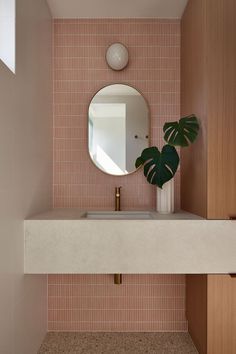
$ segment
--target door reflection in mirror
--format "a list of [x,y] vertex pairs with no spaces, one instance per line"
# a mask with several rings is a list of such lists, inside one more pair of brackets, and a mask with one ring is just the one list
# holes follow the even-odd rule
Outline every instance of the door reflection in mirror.
[[135,89],[129,86],[122,84],[114,84],[101,89],[93,98],[89,107],[88,121],[89,141],[88,145],[91,158],[95,165],[104,172],[114,175],[125,175],[135,171],[135,163],[136,159],[141,153],[143,149],[149,146],[149,109],[147,103],[141,94]]

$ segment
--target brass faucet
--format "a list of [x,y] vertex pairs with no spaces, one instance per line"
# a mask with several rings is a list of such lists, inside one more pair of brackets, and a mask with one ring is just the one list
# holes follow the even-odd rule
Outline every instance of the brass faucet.
[[114,274],[114,284],[120,285],[121,283],[122,285],[122,274]]
[[115,190],[115,211],[121,211],[121,205],[120,201],[121,191],[120,193],[121,187],[116,187]]

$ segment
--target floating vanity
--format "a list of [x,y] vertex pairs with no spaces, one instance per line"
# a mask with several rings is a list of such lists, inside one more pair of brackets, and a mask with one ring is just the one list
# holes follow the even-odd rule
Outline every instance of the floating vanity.
[[189,274],[194,273],[236,273],[236,221],[226,220],[206,220],[192,214],[182,212],[169,215],[161,215],[154,212],[114,212],[88,212],[75,209],[56,209],[32,217],[25,221],[25,274],[75,273],[177,273]]

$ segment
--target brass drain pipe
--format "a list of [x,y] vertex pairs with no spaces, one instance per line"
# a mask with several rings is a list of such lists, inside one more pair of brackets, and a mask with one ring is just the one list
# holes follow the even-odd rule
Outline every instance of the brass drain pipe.
[[114,284],[118,284],[118,285],[122,284],[122,274],[114,274]]

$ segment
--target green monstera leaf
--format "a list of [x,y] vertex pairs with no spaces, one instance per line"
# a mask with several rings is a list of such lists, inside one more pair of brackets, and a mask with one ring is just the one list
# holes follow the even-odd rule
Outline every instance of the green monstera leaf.
[[144,174],[150,184],[156,185],[161,188],[165,183],[173,178],[177,170],[179,163],[179,157],[175,147],[171,146],[167,144],[163,147],[161,153],[156,146],[150,147],[143,150],[141,156],[137,158],[135,166],[137,168],[142,165],[144,165]]
[[178,122],[169,122],[164,124],[163,130],[165,134],[164,136],[164,140],[169,144],[175,146],[185,147],[190,145],[190,144],[194,142],[198,134],[199,128],[199,124],[197,119],[195,115],[190,115],[180,119]]

